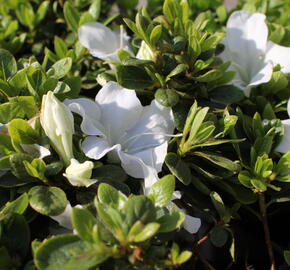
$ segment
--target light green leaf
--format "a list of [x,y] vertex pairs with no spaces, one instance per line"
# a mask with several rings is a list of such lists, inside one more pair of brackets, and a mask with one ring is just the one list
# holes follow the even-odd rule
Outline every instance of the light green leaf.
[[173,175],[168,175],[163,177],[152,185],[149,191],[148,196],[154,203],[156,207],[163,207],[168,203],[169,203],[172,197],[173,193],[175,189],[175,179]]

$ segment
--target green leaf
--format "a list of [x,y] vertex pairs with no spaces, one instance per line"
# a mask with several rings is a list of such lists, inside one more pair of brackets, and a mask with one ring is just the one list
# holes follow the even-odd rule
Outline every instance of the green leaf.
[[65,58],[67,54],[68,50],[66,43],[60,38],[57,36],[55,36],[54,39],[54,48],[57,55],[58,56],[61,58]]
[[286,153],[280,158],[280,159],[277,165],[276,164],[275,172],[278,174],[288,173],[286,172],[289,171],[290,167],[290,151]]
[[208,112],[209,108],[207,107],[205,107],[198,111],[195,116],[192,123],[188,140],[189,142],[194,141],[195,141],[195,137],[205,118]]
[[158,232],[160,226],[161,225],[155,222],[151,222],[153,223],[149,223],[146,225],[145,226],[141,232],[134,236],[134,242],[143,242],[151,238]]
[[5,246],[8,250],[10,254],[17,254],[18,259],[23,260],[27,255],[29,251],[30,247],[30,230],[26,220],[24,216],[22,215],[13,213],[13,214],[6,219],[3,228],[3,233],[1,237],[1,245]]
[[102,165],[104,166],[97,167],[93,172],[92,178],[95,178],[99,180],[108,181],[114,181],[123,182],[127,179],[127,175],[124,171],[120,166],[112,165]]
[[152,185],[148,193],[148,197],[153,201],[156,207],[162,207],[166,206],[167,203],[169,203],[172,197],[173,193],[175,189],[175,179],[173,175],[168,175],[163,177]]
[[13,269],[14,267],[14,263],[7,250],[5,247],[0,247],[0,259],[1,257],[0,264],[0,269],[7,270],[5,269],[9,270],[7,269]]
[[265,192],[267,190],[267,186],[262,180],[256,179],[251,179],[251,184],[260,192]]
[[9,134],[10,134],[13,146],[20,152],[23,151],[21,145],[22,144],[35,144],[37,141],[38,136],[37,132],[33,129],[27,121],[20,119],[14,119],[9,123],[8,128]]
[[184,263],[190,259],[192,255],[192,252],[188,251],[184,251],[178,256],[177,260],[177,264],[180,265]]
[[115,233],[119,231],[122,231],[123,223],[124,223],[123,216],[119,211],[109,206],[103,205],[105,204],[99,203],[95,198],[95,204],[97,209],[98,215],[102,221],[108,228],[111,232]]
[[21,23],[22,24],[26,26],[31,30],[33,30],[34,26],[35,18],[35,13],[34,13],[32,5],[28,2],[22,2],[24,3],[19,3],[19,4],[16,10],[16,14],[18,19]]
[[[60,79],[67,75],[67,74],[70,70],[72,66],[72,59],[69,57],[65,58],[64,58],[58,61],[54,64],[52,66],[47,72],[47,75],[53,77],[57,79]],[[67,1],[66,3],[68,3]]]
[[215,208],[219,214],[221,219],[226,223],[230,221],[231,217],[226,208],[224,204],[222,199],[218,193],[213,191],[210,195],[212,202]]
[[101,11],[101,0],[93,0],[88,11],[91,15],[96,22],[99,18]]
[[290,251],[289,250],[285,250],[284,253],[284,258],[286,262],[288,265],[289,267],[290,265]]
[[149,87],[153,85],[153,80],[152,82],[151,78],[143,68],[134,66],[128,66],[119,65],[116,69],[117,79],[118,83],[124,87],[130,89],[141,89]]
[[77,33],[79,25],[80,17],[78,10],[74,7],[73,6],[69,1],[66,1],[64,5],[64,16],[69,28],[76,33]]
[[180,74],[184,72],[185,70],[186,72],[187,66],[184,64],[180,64],[178,65],[172,70],[171,71],[166,77],[166,81],[169,81],[171,78],[172,77]]
[[77,269],[80,270],[86,270],[92,267],[96,266],[101,263],[107,259],[107,255],[103,254],[96,254],[90,245],[80,239],[75,235],[66,234],[52,237],[44,241],[37,250],[35,256],[34,260],[36,265],[38,269],[43,270],[60,270],[58,269],[67,270]]
[[118,6],[119,4],[122,8],[126,9],[130,9],[131,10],[135,8],[138,3],[138,0],[118,0]]
[[181,181],[183,184],[188,185],[191,183],[191,173],[190,169],[186,163],[180,159],[180,158],[177,154],[173,153],[169,153],[166,155],[165,162],[166,164],[172,174],[177,177],[177,179]]
[[0,134],[0,154],[5,155],[7,155],[15,151],[13,146],[11,142],[11,137],[7,135],[3,134]]
[[193,78],[196,80],[200,82],[211,82],[216,80],[222,77],[223,75],[223,71],[215,69],[213,69],[209,71],[202,75],[195,77]]
[[32,208],[36,211],[44,215],[52,216],[56,216],[61,214],[65,209],[67,204],[67,200],[66,195],[60,188],[54,187],[38,186],[34,186],[36,187],[31,188],[28,194],[29,196],[29,202]]
[[181,226],[185,219],[185,214],[181,212],[171,212],[173,213],[166,214],[160,217],[157,221],[160,225],[159,232],[164,232],[162,233],[170,232],[175,230]]
[[135,222],[139,220],[145,224],[152,222],[154,222],[156,217],[156,210],[151,200],[147,198],[148,197],[141,195],[137,195],[139,196],[134,196],[129,198],[124,206],[123,211],[125,215],[125,219],[124,221],[127,225],[130,228]]
[[214,246],[219,247],[221,247],[225,245],[228,239],[228,233],[221,225],[217,225],[211,230],[210,235],[210,239]]
[[1,209],[0,214],[0,220],[4,220],[2,219],[9,217],[12,213],[21,215],[24,213],[28,206],[28,202],[29,202],[27,193],[23,193],[22,195],[15,200],[11,202],[7,202],[5,206]]
[[35,181],[27,172],[25,167],[23,163],[25,161],[32,162],[33,158],[29,155],[20,153],[15,153],[17,154],[12,154],[9,156],[12,173],[18,178],[24,181],[29,182],[33,182]]
[[49,8],[49,1],[43,1],[39,6],[36,13],[34,25],[36,26],[37,25],[43,20],[47,13]]
[[75,207],[72,210],[72,218],[71,216],[73,226],[74,228],[77,232],[80,238],[85,241],[88,242],[94,243],[94,239],[92,235],[95,226],[97,226],[97,221],[95,217],[86,209],[82,209]]
[[179,101],[179,96],[174,90],[170,89],[158,89],[155,93],[155,99],[162,105],[166,107],[172,107],[176,105]]
[[238,172],[240,169],[240,165],[227,158],[220,156],[210,152],[204,151],[202,152],[194,152],[194,155],[201,157],[223,168],[233,172]]
[[106,205],[108,205],[119,210],[123,208],[127,200],[127,197],[124,195],[122,193],[111,186],[107,184],[103,183],[101,183],[98,188],[98,197],[100,202]]
[[156,45],[158,42],[161,36],[162,32],[162,25],[158,25],[154,27],[150,35],[150,42],[152,46],[156,46]]
[[0,78],[4,79],[5,82],[6,80],[17,72],[17,66],[16,61],[12,54],[8,51],[3,49],[0,49]]
[[240,102],[241,101],[245,98],[244,94],[242,90],[232,85],[226,85],[222,86],[215,88],[209,92],[210,97],[213,101],[226,105],[228,105]]
[[46,165],[44,161],[41,159],[34,159],[31,163],[27,161],[23,161],[24,166],[25,166],[27,173],[33,177],[37,178],[41,180],[46,180],[45,173],[46,169]]

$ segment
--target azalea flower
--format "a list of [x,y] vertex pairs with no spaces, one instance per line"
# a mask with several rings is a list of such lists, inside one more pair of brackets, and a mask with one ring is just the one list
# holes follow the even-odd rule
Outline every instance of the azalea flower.
[[83,98],[68,100],[64,102],[70,110],[82,116],[83,120],[81,124],[81,128],[84,133],[88,135],[82,143],[82,148],[86,156],[92,159],[98,160],[108,154],[109,161],[114,162],[121,162],[121,165],[128,175],[137,178],[158,179],[157,172],[160,172],[167,152],[167,147],[168,141],[174,129],[173,117],[171,109],[162,106],[154,100],[147,106],[143,107],[136,95],[135,91],[122,88],[121,86],[114,82],[109,82],[100,90],[94,101]]
[[224,61],[231,61],[230,69],[237,72],[233,82],[233,84],[242,89],[247,97],[249,95],[252,87],[270,81],[272,74],[273,67],[278,64],[280,64],[282,72],[286,73],[290,73],[290,63],[289,59],[290,55],[290,48],[281,46],[276,44],[271,41],[267,41],[268,33],[268,29],[265,20],[265,15],[258,13],[253,14],[246,11],[235,11],[230,17],[227,23],[227,33],[226,37],[223,41],[225,49],[221,56]]
[[67,166],[70,164],[70,160],[73,158],[72,137],[74,130],[74,123],[73,116],[69,109],[55,97],[53,93],[50,90],[47,94],[43,96],[40,118],[41,124],[53,147]]
[[100,23],[96,22],[91,22],[83,25],[79,28],[78,33],[79,40],[82,45],[89,50],[90,53],[95,57],[97,57],[103,60],[119,61],[118,55],[117,53],[119,49],[124,49],[130,52],[129,45],[129,38],[121,26],[120,33],[112,31],[111,29]]
[[[290,151],[290,119],[286,119],[288,120],[283,120],[281,121],[284,127],[284,135],[282,140],[278,146],[275,150],[278,152],[283,153],[288,153],[286,152]],[[290,98],[288,101],[287,109],[289,117],[290,117]]]

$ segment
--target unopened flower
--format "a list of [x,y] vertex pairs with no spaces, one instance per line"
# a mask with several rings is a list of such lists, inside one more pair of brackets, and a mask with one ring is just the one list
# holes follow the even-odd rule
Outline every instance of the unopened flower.
[[277,64],[280,64],[282,72],[286,73],[290,73],[290,63],[289,59],[290,53],[290,48],[281,46],[267,40],[268,36],[268,29],[265,20],[265,15],[258,13],[250,13],[246,11],[235,11],[230,17],[227,23],[227,35],[223,42],[225,46],[225,49],[221,56],[224,61],[231,61],[230,70],[236,71],[236,75],[233,81],[233,84],[242,89],[247,97],[249,96],[252,87],[270,81],[272,74],[273,67]]
[[64,162],[67,167],[70,163],[70,161],[73,157],[72,138],[74,131],[74,123],[73,116],[70,110],[62,103],[57,99],[50,90],[47,95],[43,95],[42,104],[40,119],[41,124],[46,134],[50,140],[52,146],[56,151]]
[[88,99],[82,98],[71,100],[66,100],[65,104],[69,107],[71,111],[77,113],[83,117],[81,128],[84,133],[88,135],[82,143],[82,149],[87,157],[98,160],[108,154],[110,162],[120,162],[124,170],[131,176],[137,178],[157,178],[157,172],[161,171],[161,168],[167,152],[167,145],[174,128],[173,118],[171,109],[162,106],[153,100],[149,106],[143,107],[136,95],[135,91],[122,88],[121,86],[114,82],[109,82],[98,93],[94,102]]
[[[283,153],[288,153],[286,152],[290,151],[290,119],[286,119],[281,121],[284,127],[284,135],[282,140],[278,146],[275,150],[278,152]],[[289,117],[290,117],[290,98],[288,101],[287,109]]]
[[146,43],[147,42],[143,41],[141,43],[141,47],[140,47],[136,56],[136,58],[144,60],[153,60],[154,58],[154,54],[150,48]]
[[89,161],[85,161],[84,163],[80,163],[75,159],[71,159],[71,163],[70,164],[66,169],[64,176],[67,178],[71,185],[76,186],[83,186],[88,187],[96,182],[98,180],[91,179],[92,173],[94,166],[93,162]]
[[129,51],[129,41],[128,43],[129,38],[121,26],[120,33],[114,32],[109,28],[102,24],[97,22],[90,22],[81,26],[78,31],[78,35],[80,43],[86,48],[87,48],[92,55],[99,58],[103,60],[119,61],[118,55],[117,53],[119,49],[124,49]]

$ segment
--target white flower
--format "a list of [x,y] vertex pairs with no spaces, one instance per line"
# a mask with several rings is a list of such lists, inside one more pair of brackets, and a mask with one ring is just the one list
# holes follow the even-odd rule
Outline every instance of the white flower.
[[224,61],[231,61],[230,70],[236,71],[237,73],[233,81],[233,84],[242,89],[247,97],[249,96],[251,87],[270,81],[272,75],[273,65],[280,64],[282,72],[286,73],[290,73],[290,48],[281,46],[267,40],[268,34],[268,29],[265,20],[265,15],[258,13],[253,14],[246,11],[235,11],[230,17],[227,23],[227,35],[223,42],[225,46],[225,49],[221,56]]
[[109,160],[113,162],[120,162],[124,170],[131,176],[137,178],[157,178],[157,172],[160,172],[167,150],[167,143],[174,129],[173,117],[171,109],[161,106],[154,99],[149,106],[143,107],[136,95],[135,91],[122,88],[121,86],[114,82],[109,82],[98,93],[94,102],[88,99],[82,98],[71,100],[66,100],[65,103],[73,112],[80,114],[83,118],[81,125],[82,131],[89,136],[85,138],[82,144],[83,151],[87,157],[94,159],[100,159],[108,153]]
[[70,161],[73,157],[72,140],[72,136],[74,132],[74,123],[73,116],[69,109],[55,97],[53,93],[50,90],[45,96],[44,94],[42,101],[42,105],[40,117],[40,121],[43,128],[46,134],[50,140],[53,147],[67,166],[70,164]]
[[93,162],[89,161],[85,161],[84,163],[80,163],[75,159],[71,159],[71,163],[70,164],[66,169],[65,174],[63,174],[73,186],[83,186],[88,187],[96,182],[98,180],[91,179],[92,171],[94,167],[94,166]]
[[92,55],[99,58],[103,60],[119,61],[117,53],[119,49],[124,49],[130,52],[129,45],[129,41],[128,43],[129,38],[121,26],[120,33],[114,32],[109,28],[102,24],[97,22],[91,22],[83,25],[79,28],[78,33],[79,40],[82,45],[89,50]]
[[[288,120],[283,120],[281,121],[284,127],[284,135],[282,140],[275,150],[278,152],[283,153],[288,153],[286,152],[290,151],[290,119],[286,119]],[[289,117],[290,117],[290,98],[288,101],[287,109]]]

